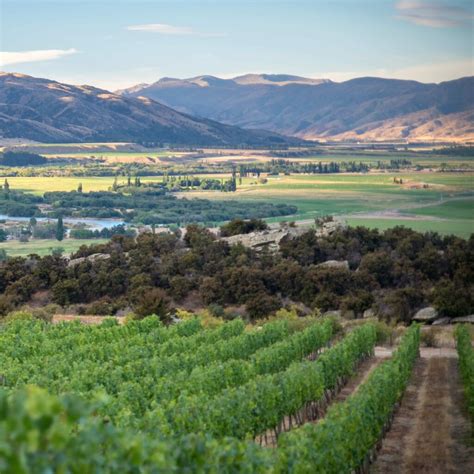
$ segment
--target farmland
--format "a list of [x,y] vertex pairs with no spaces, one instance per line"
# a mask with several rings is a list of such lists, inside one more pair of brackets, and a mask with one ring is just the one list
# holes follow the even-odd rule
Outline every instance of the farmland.
[[20,242],[17,240],[13,240],[5,242],[0,242],[0,250],[5,250],[9,256],[20,256],[25,257],[31,254],[36,254],[41,256],[51,254],[52,251],[60,249],[66,254],[70,254],[78,250],[83,245],[99,244],[104,243],[108,240],[104,239],[90,239],[86,240],[69,238],[60,242],[49,239],[37,239],[26,242]]
[[[351,225],[362,225],[384,229],[398,224],[422,231],[436,231],[442,234],[453,233],[467,238],[474,230],[473,173],[412,173],[391,173],[360,175],[330,175],[316,176],[300,175],[269,177],[267,184],[259,184],[257,180],[247,179],[238,188],[236,193],[229,194],[229,199],[256,200],[290,203],[297,206],[299,212],[290,219],[303,220],[330,214],[345,217]],[[213,192],[193,191],[192,195],[209,199],[218,199],[220,194]],[[405,184],[401,185],[394,184],[394,178],[402,179]],[[424,190],[419,183],[429,184]],[[419,215],[423,216],[421,221]]]
[[[285,221],[304,221],[308,224],[318,217],[329,215],[338,216],[352,226],[360,225],[384,230],[399,224],[421,232],[437,232],[442,235],[453,234],[467,239],[474,231],[474,198],[472,156],[460,154],[446,155],[437,150],[373,151],[329,147],[320,153],[313,155],[295,150],[288,151],[289,155],[302,153],[302,156],[290,157],[287,161],[301,167],[306,163],[363,163],[375,167],[367,172],[309,173],[299,172],[285,172],[260,174],[250,172],[238,177],[235,193],[201,189],[197,186],[183,189],[177,195],[188,198],[201,198],[217,201],[235,200],[245,205],[253,206],[268,202],[296,206],[296,212],[290,215],[278,215],[271,213],[263,215],[270,224]],[[0,176],[0,183],[6,178],[12,189],[41,196],[46,192],[74,191],[81,185],[83,192],[108,191],[117,186],[126,187],[128,176],[140,175],[141,184],[163,183],[169,174],[175,178],[194,176],[217,183],[231,180],[231,166],[268,166],[275,158],[270,150],[203,149],[191,151],[147,149],[131,144],[112,144],[52,145],[36,145],[26,149],[44,153],[50,164],[47,168],[37,167],[19,171],[5,167],[6,176]],[[382,168],[396,161],[411,163],[410,168],[397,170]],[[216,217],[203,220],[208,226],[220,225],[223,221]],[[54,165],[64,159],[73,159],[72,163]],[[13,246],[9,255],[17,255],[17,248]],[[173,189],[173,183],[167,187]]]
[[[2,443],[1,465],[4,472],[42,472],[45,468],[73,472],[114,472],[114,466],[120,466],[121,472],[133,472],[137,465],[147,472],[260,472],[264,473],[317,472],[340,473],[362,468],[375,453],[377,443],[383,439],[395,408],[421,362],[418,357],[420,330],[416,325],[407,329],[392,349],[379,352],[375,326],[369,322],[338,334],[334,322],[309,317],[303,325],[284,319],[269,322],[260,327],[246,327],[238,320],[205,330],[197,318],[166,328],[155,316],[121,325],[109,318],[96,327],[67,322],[53,325],[39,321],[12,321],[0,330],[0,352],[2,356],[2,388],[0,392],[0,439]],[[469,448],[454,437],[458,458],[450,452],[443,456],[458,469],[469,469]],[[465,359],[469,350],[465,342],[459,347]]]

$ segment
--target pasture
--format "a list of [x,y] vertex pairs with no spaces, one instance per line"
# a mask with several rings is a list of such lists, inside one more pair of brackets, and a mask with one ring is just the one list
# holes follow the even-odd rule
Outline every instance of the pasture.
[[63,248],[64,254],[68,255],[76,251],[83,245],[87,245],[98,244],[107,242],[107,239],[90,239],[86,240],[80,239],[65,239],[60,242],[56,240],[46,239],[40,239],[27,242],[20,242],[17,240],[9,241],[0,243],[0,250],[5,250],[8,256],[18,256],[25,257],[31,254],[37,254],[41,256],[52,254],[53,249]]
[[[225,200],[267,201],[296,205],[299,211],[293,216],[269,219],[270,223],[282,220],[307,220],[329,214],[345,217],[349,223],[385,228],[400,224],[417,230],[436,231],[443,234],[453,233],[467,238],[474,230],[474,172],[453,173],[430,172],[425,172],[346,174],[294,175],[268,176],[266,184],[253,177],[243,178],[235,193],[193,190],[180,193],[180,197]],[[40,195],[48,191],[73,191],[82,183],[83,192],[109,190],[113,185],[114,177],[8,177],[11,188]],[[162,176],[141,177],[142,183],[161,182]],[[125,184],[126,177],[118,177],[119,184]],[[208,175],[215,178],[227,177],[231,175]],[[403,184],[394,184],[394,179],[403,180]],[[0,176],[0,184],[5,179]]]
[[[473,173],[439,173],[402,173],[315,175],[300,175],[269,177],[267,184],[261,184],[256,179],[246,178],[238,188],[236,193],[225,194],[225,199],[262,200],[292,204],[298,206],[298,213],[290,218],[294,220],[305,220],[330,214],[345,217],[350,225],[362,225],[384,229],[396,225],[404,225],[420,231],[434,231],[444,234],[453,233],[467,238],[474,230],[474,202]],[[222,193],[215,192],[193,191],[182,195],[201,197],[211,199],[222,199]],[[404,180],[402,185],[393,183],[395,178]],[[287,218],[276,218],[271,221],[288,220]],[[429,187],[423,189],[423,183]]]

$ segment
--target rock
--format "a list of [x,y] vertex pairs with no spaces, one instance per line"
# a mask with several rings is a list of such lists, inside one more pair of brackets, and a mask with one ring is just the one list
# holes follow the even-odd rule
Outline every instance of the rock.
[[355,319],[355,312],[352,310],[347,310],[343,312],[342,313],[342,317],[345,319],[350,320]]
[[349,262],[346,260],[342,261],[332,260],[328,260],[317,265],[316,267],[329,268],[341,268],[349,270]]
[[416,321],[426,322],[430,322],[436,320],[438,317],[438,313],[436,309],[432,307],[427,307],[420,310],[414,315],[412,319]]
[[348,225],[343,221],[338,219],[334,219],[327,222],[322,223],[322,225],[316,230],[316,234],[319,238],[320,237],[328,236],[336,232],[336,231],[345,229]]
[[322,314],[323,317],[341,317],[342,313],[342,311],[340,310],[329,310],[331,311],[327,311]]
[[84,262],[85,261],[89,261],[93,263],[97,261],[110,259],[110,254],[97,253],[96,254],[92,254],[86,257],[82,257],[70,260],[68,263],[68,267],[72,267]]
[[470,315],[461,317],[454,318],[450,321],[453,323],[469,323],[474,324],[474,314]]
[[440,325],[445,325],[450,323],[451,322],[451,318],[447,317],[441,317],[443,318],[436,319],[432,324],[433,326]]
[[239,243],[247,247],[257,249],[267,248],[274,251],[278,250],[281,240],[285,238],[293,238],[302,234],[308,231],[308,228],[302,227],[289,227],[287,228],[271,229],[263,231],[246,234],[241,234],[229,237],[222,238],[222,240],[227,242],[230,246]]
[[375,317],[375,313],[373,309],[366,309],[363,314],[363,318],[371,318]]

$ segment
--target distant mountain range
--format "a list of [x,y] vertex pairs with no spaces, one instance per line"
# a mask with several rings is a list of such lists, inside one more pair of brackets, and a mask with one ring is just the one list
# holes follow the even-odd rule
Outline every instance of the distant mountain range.
[[14,73],[0,73],[0,138],[19,138],[43,142],[93,142],[108,141],[161,142],[183,145],[214,146],[257,146],[288,145],[301,143],[300,139],[284,137],[275,133],[261,130],[245,130],[234,126],[222,124],[206,118],[197,118],[179,112],[145,97],[136,98],[117,94],[89,86],[74,86]]
[[288,75],[250,74],[232,79],[221,79],[211,76],[200,76],[189,79],[164,78],[152,84],[143,84],[117,92],[125,97],[146,97],[160,102],[181,112],[241,127],[263,129],[307,139],[365,140],[400,140],[447,141],[474,140],[474,76],[436,84],[425,84],[414,81],[399,80],[365,77],[338,83],[323,79],[311,79]]

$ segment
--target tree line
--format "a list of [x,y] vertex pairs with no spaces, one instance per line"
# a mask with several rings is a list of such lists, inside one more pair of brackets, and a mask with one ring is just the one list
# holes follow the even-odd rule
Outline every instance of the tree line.
[[[435,233],[422,234],[400,226],[381,232],[360,227],[341,230],[330,236],[319,238],[313,229],[298,237],[281,241],[279,252],[256,251],[240,245],[229,246],[206,229],[196,225],[189,225],[183,239],[174,234],[141,234],[135,239],[125,235],[115,235],[108,244],[84,246],[72,257],[77,258],[99,253],[109,254],[109,258],[96,261],[86,259],[71,267],[59,256],[12,258],[0,263],[0,314],[4,315],[29,301],[36,291],[46,291],[51,301],[62,306],[74,305],[82,307],[84,311],[99,314],[110,314],[129,308],[139,315],[157,314],[166,321],[176,307],[189,300],[204,307],[221,308],[236,307],[243,308],[250,319],[267,316],[288,302],[300,303],[311,309],[351,311],[360,316],[366,309],[373,309],[382,319],[408,322],[414,311],[429,304],[436,305],[441,315],[454,317],[474,313],[474,236],[467,240],[452,236],[442,237]],[[330,268],[317,265],[328,260],[348,260],[349,268]]]

